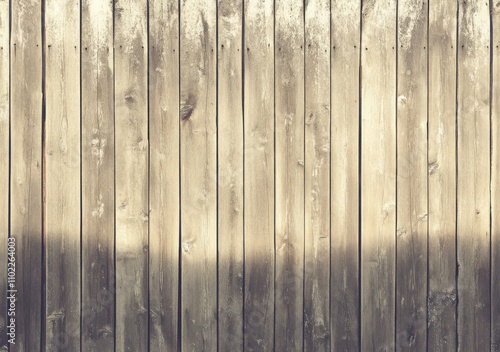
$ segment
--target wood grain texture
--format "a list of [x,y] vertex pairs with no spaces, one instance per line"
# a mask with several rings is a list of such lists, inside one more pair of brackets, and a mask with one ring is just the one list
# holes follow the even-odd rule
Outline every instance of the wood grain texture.
[[361,156],[362,160],[361,203],[361,234],[362,238],[361,271],[361,350],[388,351],[394,349],[395,327],[395,241],[396,161],[396,49],[396,1],[370,0],[363,2],[362,51],[362,121]]
[[149,288],[150,306],[149,329],[150,351],[177,351],[180,339],[178,327],[179,287],[180,196],[179,159],[179,9],[177,0],[155,0],[149,2],[149,133],[150,139],[149,172],[150,221],[149,226]]
[[428,188],[427,181],[427,41],[428,4],[423,0],[403,0],[398,2],[398,53],[397,76],[397,205],[396,216],[397,220],[396,305],[396,351],[425,351],[427,344],[427,254],[428,222],[427,197]]
[[242,0],[218,0],[218,41],[219,45],[218,56],[218,261],[219,265],[218,278],[218,300],[219,308],[218,315],[219,351],[243,351],[243,269],[244,262],[243,211],[243,88],[242,54],[243,6]]
[[434,351],[456,351],[456,306],[457,302],[456,287],[456,82],[456,49],[457,24],[456,20],[457,6],[456,1],[445,0],[429,2],[428,95],[428,221],[429,225],[428,249],[428,349]]
[[80,218],[81,212],[80,191],[80,83],[80,7],[78,3],[69,3],[62,0],[48,0],[45,4],[45,36],[47,47],[45,51],[45,81],[46,103],[44,150],[44,169],[45,173],[44,184],[44,223],[46,272],[45,345],[46,351],[80,351],[80,239]]
[[305,106],[305,176],[304,205],[305,209],[304,302],[304,351],[330,351],[330,197],[330,13],[330,0],[311,0],[306,3],[305,12]]
[[[333,350],[359,351],[360,345],[360,275],[360,259],[359,255],[360,237],[360,181],[359,177],[360,157],[360,60],[361,2],[341,0],[331,2],[331,170],[331,266],[330,283],[331,305],[331,345]],[[372,113],[366,109],[368,117],[375,118]],[[366,228],[373,229],[374,223],[370,223]],[[376,70],[373,64],[366,69]],[[373,96],[372,105],[379,98]],[[374,238],[372,234],[367,238]],[[375,73],[370,71],[370,76]]]
[[244,119],[244,142],[245,148],[244,171],[244,201],[245,217],[244,222],[245,244],[244,320],[244,351],[271,351],[274,347],[274,295],[275,263],[274,250],[275,246],[274,233],[275,226],[274,217],[274,124],[274,4],[272,0],[259,1],[245,0],[244,7]]
[[459,3],[458,34],[458,97],[458,141],[457,217],[458,304],[458,351],[487,351],[490,347],[490,176],[490,91],[489,87],[490,61],[490,35],[489,4],[482,1],[474,1]]
[[148,142],[147,77],[148,73],[147,44],[147,3],[143,0],[120,0],[115,2],[114,15],[115,71],[114,85],[115,125],[115,163],[119,170],[115,175],[116,259],[116,351],[146,351],[148,347],[148,226],[149,213],[148,196]]
[[304,242],[304,113],[304,9],[302,0],[276,0],[275,5],[275,148],[275,185],[276,189],[275,204],[275,254],[276,258],[275,295],[275,349],[286,351],[303,351],[303,314]]
[[180,56],[181,143],[181,229],[182,261],[181,286],[182,292],[186,292],[181,299],[182,339],[182,350],[191,351],[213,351],[217,349],[217,187],[216,91],[216,3],[199,0],[182,0],[180,11],[180,45],[182,49]]
[[115,221],[114,182],[115,167],[114,152],[114,138],[113,51],[113,3],[96,0],[83,0],[81,7],[81,81],[82,175],[82,304],[82,322],[81,335],[82,351],[114,351],[115,303],[115,280],[114,253]]

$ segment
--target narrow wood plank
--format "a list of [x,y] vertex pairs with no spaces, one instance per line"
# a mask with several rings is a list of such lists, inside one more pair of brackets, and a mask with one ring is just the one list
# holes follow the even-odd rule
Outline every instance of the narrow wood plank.
[[363,2],[362,50],[362,131],[361,156],[362,160],[361,205],[361,234],[362,238],[361,279],[361,351],[388,351],[394,349],[395,327],[395,248],[396,155],[396,88],[396,1],[369,0]]
[[[360,185],[359,173],[360,157],[360,61],[361,1],[337,0],[331,2],[331,171],[331,287],[331,345],[333,350],[356,351],[360,349],[360,323],[359,319],[360,309],[360,259],[359,255],[360,237]],[[366,66],[372,76],[378,68],[375,64]],[[375,224],[372,219],[366,229],[375,229]],[[367,115],[374,119],[374,114],[366,109]],[[370,101],[376,103],[379,97],[372,97]],[[370,81],[375,82],[376,75]],[[367,234],[368,238],[377,238]]]
[[120,0],[114,5],[115,78],[114,82],[115,92],[114,98],[115,112],[115,166],[120,171],[115,173],[116,255],[116,350],[125,351],[146,351],[148,347],[148,233],[149,206],[148,201],[148,144],[147,77],[148,73],[147,44],[147,4],[145,0]]
[[274,2],[270,0],[259,1],[245,0],[244,9],[244,140],[245,149],[244,164],[244,203],[245,215],[244,222],[245,244],[244,329],[244,351],[271,351],[274,347],[274,281],[275,277],[274,236],[274,84]]
[[426,0],[403,0],[398,2],[398,48],[397,83],[397,206],[396,215],[397,221],[396,304],[396,351],[425,351],[427,344],[427,235],[428,229],[427,190],[427,26],[428,6]]
[[219,307],[218,323],[219,341],[218,350],[231,352],[236,351],[243,351],[243,263],[244,259],[243,226],[243,104],[242,98],[243,92],[242,80],[243,76],[242,67],[242,35],[243,25],[242,20],[243,4],[241,0],[218,0],[218,41],[219,45],[218,58],[218,191],[218,251],[219,273],[218,297]]
[[[0,160],[2,160],[4,171],[0,177],[0,263],[7,263],[7,247],[9,232],[9,174],[10,162],[9,143],[10,139],[9,135],[10,131],[10,76],[9,72],[10,66],[9,54],[10,28],[10,1],[2,0],[0,2],[0,108]],[[7,264],[7,269],[3,271],[0,277],[0,311],[0,351],[8,350],[7,339],[7,327],[10,322],[10,318],[7,314],[7,283],[8,273],[15,271],[15,263],[13,264]]]
[[458,351],[487,351],[490,347],[490,174],[490,96],[489,82],[490,66],[490,27],[489,4],[483,1],[473,0],[459,3],[458,38],[459,45],[457,62],[458,68],[458,141],[457,212],[458,298]]
[[330,191],[330,0],[311,0],[306,3],[305,12],[305,160],[305,206],[305,239],[304,314],[304,351],[330,351]]
[[150,252],[149,257],[150,335],[150,351],[176,351],[179,342],[178,319],[180,214],[179,141],[179,21],[178,0],[155,0],[149,2],[149,116],[150,154],[149,179],[150,215],[149,233]]
[[456,200],[456,46],[457,25],[456,20],[457,2],[453,0],[429,1],[428,112],[428,176],[429,212],[428,292],[428,349],[434,351],[456,351]]
[[199,0],[183,0],[180,9],[181,88],[180,92],[181,112],[181,227],[182,262],[181,287],[183,294],[181,302],[182,336],[182,349],[189,351],[215,351],[217,347],[217,182],[216,158],[217,154],[216,121],[216,3]]
[[45,36],[47,47],[45,51],[45,81],[46,105],[44,151],[44,223],[46,268],[46,294],[45,325],[46,343],[45,347],[47,351],[80,351],[80,214],[81,210],[80,195],[80,45],[80,5],[75,2],[69,3],[62,0],[48,0],[45,4]]
[[304,241],[304,127],[304,9],[302,0],[276,0],[275,5],[275,122],[276,129],[275,152],[276,171],[275,178],[276,193],[275,202],[276,239],[275,244],[276,260],[275,317],[275,349],[286,351],[303,351],[303,315]]
[[114,228],[115,224],[114,181],[115,166],[114,159],[114,113],[113,80],[113,3],[96,0],[83,0],[81,7],[81,64],[82,74],[81,78],[82,158],[82,308],[82,351],[114,351],[114,341],[115,291],[114,284]]

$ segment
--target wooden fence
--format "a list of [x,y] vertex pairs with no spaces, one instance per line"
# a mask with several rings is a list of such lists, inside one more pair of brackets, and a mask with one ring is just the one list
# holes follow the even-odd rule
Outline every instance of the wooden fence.
[[458,351],[469,352],[500,351],[500,2],[481,0],[88,0],[0,0],[0,262],[4,262],[0,282],[0,317],[0,349],[13,351],[230,351]]

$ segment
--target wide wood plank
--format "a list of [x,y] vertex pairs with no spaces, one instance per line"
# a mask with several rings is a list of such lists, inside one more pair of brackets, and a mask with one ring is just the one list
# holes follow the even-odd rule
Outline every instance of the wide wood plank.
[[116,255],[116,351],[146,351],[148,347],[148,226],[149,211],[148,196],[148,150],[147,71],[148,67],[147,52],[147,4],[145,0],[121,0],[115,3],[114,17],[115,69],[114,89],[115,121],[115,164],[119,172],[115,172]]
[[304,293],[304,351],[330,351],[330,345],[330,190],[330,5],[330,0],[311,0],[306,3],[305,12],[305,117],[305,183],[304,198],[305,216]]
[[272,0],[257,1],[245,0],[244,7],[244,141],[245,148],[244,167],[244,207],[245,211],[244,226],[245,239],[244,336],[245,351],[272,351],[274,346],[274,282],[275,278],[274,237],[274,108],[274,4]]
[[489,96],[490,70],[490,39],[489,4],[478,0],[459,3],[458,36],[458,107],[458,147],[457,212],[458,298],[458,351],[487,351],[490,347],[490,189],[490,100]]
[[275,349],[286,351],[303,351],[303,309],[304,247],[304,116],[304,12],[302,0],[276,0],[275,5],[275,126],[275,163],[276,167],[275,180],[276,193],[275,202],[275,253],[276,257],[275,318]]
[[96,0],[83,0],[81,7],[81,56],[82,74],[81,78],[82,158],[82,309],[82,326],[81,331],[82,351],[114,351],[115,288],[114,283],[114,228],[115,224],[114,181],[115,164],[114,159],[114,107],[113,84],[113,3]]
[[453,0],[444,0],[429,2],[428,104],[428,223],[429,229],[428,242],[428,349],[434,351],[456,351],[456,304],[457,300],[456,289],[456,49],[457,22],[456,24],[457,2]]
[[80,351],[80,161],[80,11],[78,3],[69,3],[62,0],[48,0],[45,5],[45,36],[47,47],[45,51],[45,81],[46,103],[44,153],[44,224],[46,267],[46,304],[45,315],[46,351]]
[[[360,158],[360,58],[361,2],[348,0],[331,1],[331,169],[331,272],[330,276],[331,304],[331,345],[333,350],[357,351],[360,347],[360,294],[359,277],[360,259],[359,255],[360,237],[360,180],[359,176]],[[366,67],[376,70],[373,65]]]
[[242,36],[243,24],[242,20],[243,4],[242,0],[219,0],[218,5],[218,148],[218,247],[219,276],[218,295],[219,309],[218,316],[219,350],[231,352],[236,351],[243,351],[243,263],[244,259],[243,234],[243,107]]
[[389,351],[393,349],[395,334],[395,246],[396,156],[396,49],[396,1],[370,0],[363,2],[362,49],[362,111],[361,168],[362,172],[361,193],[361,234],[362,238],[361,271],[361,350]]
[[428,6],[426,0],[403,0],[398,2],[398,45],[397,86],[397,229],[396,320],[396,351],[426,351],[427,337],[427,235],[428,228],[427,199],[427,24]]
[[182,337],[182,349],[188,351],[213,351],[217,349],[217,184],[216,96],[216,3],[199,0],[182,0],[180,11],[180,59],[181,144],[181,238],[182,252],[181,287],[183,294],[181,301]]
[[155,0],[149,2],[149,135],[150,140],[149,171],[149,200],[150,204],[149,243],[150,248],[149,259],[149,287],[150,307],[149,326],[150,351],[177,351],[179,340],[178,318],[179,300],[179,254],[180,226],[179,131],[179,65],[178,0]]

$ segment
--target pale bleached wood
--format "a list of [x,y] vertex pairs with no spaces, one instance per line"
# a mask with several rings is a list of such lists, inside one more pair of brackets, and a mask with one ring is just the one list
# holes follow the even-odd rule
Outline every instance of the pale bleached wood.
[[179,339],[178,323],[179,281],[180,197],[179,160],[179,67],[178,0],[155,0],[149,2],[149,133],[150,137],[149,182],[150,211],[149,238],[150,243],[149,264],[150,327],[149,329],[150,351],[177,351]]
[[305,12],[305,152],[305,205],[305,245],[304,308],[304,351],[330,351],[330,229],[330,0],[311,0],[306,3]]
[[148,144],[147,77],[148,73],[147,48],[147,4],[145,0],[121,0],[115,3],[114,18],[115,75],[114,79],[115,133],[115,163],[117,172],[115,174],[116,254],[116,351],[146,351],[148,347],[148,220],[149,216],[148,193]]
[[361,168],[362,172],[361,193],[361,249],[361,351],[389,351],[394,349],[395,329],[395,244],[396,158],[396,29],[396,1],[367,0],[363,2],[362,49],[362,115]]
[[457,320],[458,351],[487,351],[490,347],[490,190],[490,116],[489,112],[490,34],[489,4],[483,1],[472,0],[467,2],[459,2],[458,35],[458,89],[457,93],[458,109],[458,149],[457,207],[458,303]]
[[244,328],[244,351],[272,351],[274,344],[274,221],[274,48],[274,4],[272,0],[259,1],[245,0],[244,7],[244,142],[245,149],[244,162],[244,205],[245,213],[244,222],[245,244]]
[[428,106],[428,211],[429,233],[428,274],[428,349],[434,351],[456,351],[456,202],[456,35],[457,26],[456,22],[457,2],[453,0],[429,1]]
[[396,293],[396,351],[425,351],[427,342],[427,233],[428,229],[427,198],[427,21],[428,9],[426,0],[400,0],[398,4],[398,29],[397,102],[397,232]]
[[242,20],[243,4],[241,0],[218,0],[218,41],[219,45],[218,58],[218,184],[218,252],[219,272],[218,299],[219,305],[218,320],[219,342],[219,351],[243,351],[243,262],[244,258],[243,235],[243,104],[242,97],[243,91],[242,80],[243,76],[242,67]]
[[[0,159],[5,170],[0,177],[0,263],[7,263],[7,240],[9,233],[9,174],[10,156],[9,149],[10,117],[9,104],[10,96],[9,91],[10,83],[9,70],[10,66],[9,57],[9,52],[10,29],[9,25],[10,7],[10,1],[2,0],[0,3],[0,104]],[[0,321],[4,322],[0,328],[0,350],[7,350],[7,327],[10,318],[7,314],[7,274],[10,269],[6,269],[0,276],[0,302],[4,302],[0,307]]]
[[302,0],[276,0],[275,5],[275,137],[275,185],[276,189],[275,204],[275,261],[276,265],[275,284],[275,350],[286,351],[303,351],[303,314],[304,242],[304,94],[304,9]]
[[59,0],[48,0],[45,4],[45,38],[47,47],[45,49],[45,96],[44,174],[44,222],[46,289],[45,316],[45,350],[50,351],[80,351],[80,214],[81,210],[80,195],[80,55],[80,7],[78,3]]
[[181,260],[182,266],[181,289],[183,293],[181,301],[182,336],[181,349],[187,351],[215,351],[217,347],[217,183],[216,96],[216,3],[202,0],[182,0],[180,10],[180,67],[181,151]]
[[[359,251],[360,241],[359,214],[360,210],[359,187],[360,115],[360,33],[361,27],[360,18],[361,2],[346,0],[331,1],[331,169],[331,313],[331,344],[333,350],[358,350],[360,346],[359,335],[360,323],[359,319],[360,305],[359,269],[360,265]],[[371,75],[376,74],[377,65],[366,66],[372,70]],[[372,219],[369,228],[375,225]],[[378,98],[372,97],[372,104]],[[370,112],[370,119],[374,118]]]
[[115,223],[114,182],[115,165],[114,160],[113,46],[113,7],[111,2],[96,0],[83,0],[81,7],[81,38],[82,42],[81,59],[82,74],[81,78],[82,158],[82,310],[82,326],[81,331],[82,351],[114,351],[114,318],[115,314],[114,283],[114,227]]

